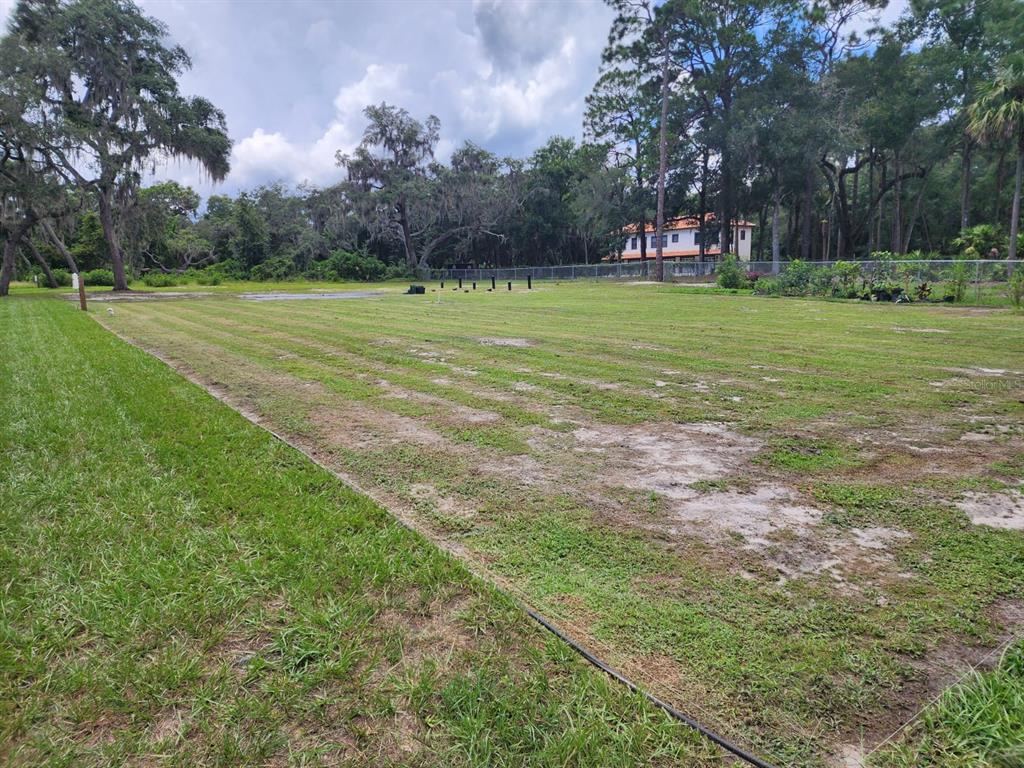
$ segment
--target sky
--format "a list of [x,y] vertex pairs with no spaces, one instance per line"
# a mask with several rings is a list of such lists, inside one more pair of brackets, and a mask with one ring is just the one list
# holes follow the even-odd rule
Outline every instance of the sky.
[[[350,152],[358,143],[366,123],[362,109],[383,101],[404,107],[418,119],[433,114],[441,119],[441,139],[436,153],[442,158],[467,139],[501,155],[525,156],[555,135],[581,137],[585,99],[595,82],[613,13],[602,0],[136,0],[145,12],[167,23],[171,39],[189,51],[194,67],[180,79],[182,94],[205,96],[225,112],[233,146],[230,175],[214,188],[192,164],[172,162],[157,169],[156,178],[173,178],[203,193],[232,193],[268,182],[328,184],[342,178],[334,159],[336,151]],[[895,18],[907,0],[893,0],[882,19]],[[0,20],[5,20],[15,0],[0,0]]]

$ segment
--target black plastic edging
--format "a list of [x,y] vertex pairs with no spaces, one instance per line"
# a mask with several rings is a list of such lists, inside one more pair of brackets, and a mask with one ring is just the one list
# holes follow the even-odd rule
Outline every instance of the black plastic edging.
[[696,731],[706,738],[740,759],[757,768],[774,768],[773,765],[746,751],[659,698],[641,688],[631,680],[604,662],[556,627],[543,616],[527,606],[520,603],[523,610],[536,622],[568,645],[590,663],[633,692],[641,695],[652,704],[665,712],[675,719]]

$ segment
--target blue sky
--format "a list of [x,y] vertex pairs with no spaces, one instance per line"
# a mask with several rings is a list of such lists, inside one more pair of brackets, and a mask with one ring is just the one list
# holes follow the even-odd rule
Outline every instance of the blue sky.
[[[214,190],[191,165],[174,163],[158,168],[157,178],[174,178],[203,192],[233,192],[266,182],[329,184],[341,177],[333,159],[337,150],[352,151],[366,123],[360,112],[367,104],[385,101],[406,107],[414,116],[438,115],[442,124],[439,154],[443,157],[467,138],[499,154],[524,156],[554,135],[581,136],[584,101],[595,81],[613,13],[601,0],[295,0],[137,0],[146,12],[166,22],[174,41],[184,46],[193,58],[193,68],[182,80],[183,93],[206,96],[225,111],[234,145],[231,175]],[[882,17],[890,20],[905,6],[906,0],[894,0]],[[0,18],[5,18],[15,0],[0,0]]]

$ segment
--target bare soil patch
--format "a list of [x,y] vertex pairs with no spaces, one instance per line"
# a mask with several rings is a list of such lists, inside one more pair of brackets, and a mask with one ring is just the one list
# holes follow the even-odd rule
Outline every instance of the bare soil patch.
[[525,338],[493,337],[479,337],[476,341],[486,346],[525,348],[534,346],[535,342]]
[[738,434],[721,423],[702,423],[698,424],[647,424],[631,426],[594,425],[576,430],[573,434],[577,442],[577,452],[602,454],[606,467],[605,482],[639,490],[658,492],[671,499],[690,499],[695,493],[688,486],[695,481],[717,479],[737,470],[761,448],[761,441]]
[[1011,530],[1024,530],[1024,494],[1019,490],[1012,489],[1002,492],[982,492],[968,491],[956,505],[971,519],[973,524]]

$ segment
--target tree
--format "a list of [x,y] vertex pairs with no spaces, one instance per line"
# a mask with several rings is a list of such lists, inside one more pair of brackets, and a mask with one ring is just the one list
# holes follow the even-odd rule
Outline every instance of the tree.
[[968,131],[980,140],[989,141],[1002,137],[1016,142],[1016,166],[1008,250],[1008,259],[1011,263],[1016,261],[1021,209],[1022,179],[1024,181],[1024,53],[1008,55],[997,69],[995,78],[980,88],[976,100],[969,109]]
[[385,229],[398,229],[404,247],[407,267],[410,271],[416,269],[419,261],[415,244],[409,210],[412,193],[426,176],[428,161],[432,160],[435,147],[439,138],[440,122],[436,116],[431,115],[423,122],[416,120],[404,109],[382,103],[377,106],[368,106],[363,113],[369,121],[360,144],[351,156],[338,152],[336,156],[337,164],[346,169],[350,184],[366,198],[373,195],[376,210]]
[[234,233],[231,242],[232,255],[246,270],[250,270],[274,254],[270,251],[270,240],[266,224],[260,212],[248,194],[242,193],[235,203],[233,215]]
[[646,226],[651,213],[650,180],[656,174],[661,105],[660,99],[652,99],[648,85],[652,77],[650,46],[655,13],[653,3],[646,0],[607,0],[616,13],[603,54],[603,71],[587,101],[585,124],[589,134],[596,142],[609,142],[613,159],[619,166],[631,168],[633,185],[631,215],[632,223],[637,224],[641,261],[647,260]]
[[222,180],[228,172],[231,142],[227,135],[224,114],[205,99],[181,97],[176,78],[192,65],[183,48],[166,46],[167,28],[160,22],[143,14],[131,0],[18,0],[5,44],[18,48],[30,93],[36,118],[51,129],[37,147],[63,175],[94,194],[115,278],[115,290],[128,290],[125,262],[116,227],[116,207],[139,185],[141,168],[153,157],[175,157],[196,161],[215,180]]
[[738,185],[745,176],[745,170],[738,164],[736,102],[744,91],[757,88],[766,71],[765,64],[771,57],[771,49],[788,36],[795,5],[788,0],[748,0],[744,2],[729,0],[668,0],[659,11],[669,28],[667,32],[669,51],[674,67],[687,74],[699,108],[703,134],[717,158],[720,184],[716,218],[721,228],[721,250],[724,255],[732,249],[732,228],[738,196]]

